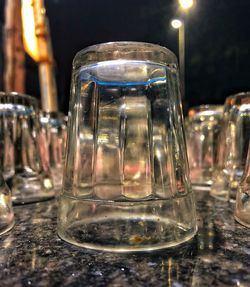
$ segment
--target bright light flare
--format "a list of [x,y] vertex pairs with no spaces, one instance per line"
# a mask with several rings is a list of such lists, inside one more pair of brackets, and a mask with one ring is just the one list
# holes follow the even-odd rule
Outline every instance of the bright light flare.
[[32,4],[32,0],[22,0],[21,3],[22,7],[21,8],[22,22],[23,30],[23,34],[24,48],[27,53],[33,60],[37,62],[39,58],[39,54],[38,47],[37,38],[35,32],[35,25],[34,14]]
[[194,3],[194,1],[192,0],[179,0],[179,5],[180,5],[182,9],[186,10],[192,7]]
[[175,29],[179,29],[183,24],[181,20],[177,19],[173,19],[171,22],[172,27]]

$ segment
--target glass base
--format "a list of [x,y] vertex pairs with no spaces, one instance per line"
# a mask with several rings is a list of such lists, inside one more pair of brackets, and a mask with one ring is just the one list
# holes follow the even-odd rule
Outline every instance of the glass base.
[[14,219],[10,222],[2,222],[0,219],[0,235],[2,235],[6,233],[12,229],[14,227],[15,223]]
[[202,168],[192,168],[190,172],[190,178],[192,186],[202,187],[206,188],[210,188],[212,184],[212,172],[213,171]]
[[237,215],[239,214],[235,214],[234,217],[237,222],[244,226],[248,228],[250,228],[250,217],[248,212],[247,214],[243,214],[239,216]]
[[42,193],[38,195],[30,194],[20,195],[22,194],[18,195],[17,194],[12,196],[12,200],[14,205],[18,205],[34,203],[38,202],[45,201],[52,199],[55,197],[55,191],[47,193]]
[[235,203],[238,186],[242,175],[242,171],[233,171],[223,170],[218,172],[215,174],[213,183],[211,188],[210,195],[215,198],[222,201],[229,201],[233,203]]
[[192,190],[203,191],[209,191],[211,189],[211,185],[205,184],[201,185],[203,184],[200,184],[192,183]]
[[81,200],[64,196],[60,198],[61,202],[60,206],[58,226],[58,235],[64,240],[75,245],[86,248],[105,251],[128,252],[152,251],[176,246],[189,240],[195,235],[197,231],[195,213],[192,208],[193,202],[192,195],[188,195],[177,199],[161,200],[152,200],[141,202],[108,202],[93,200]]
[[221,201],[235,203],[236,199],[236,195],[235,197],[236,191],[222,190],[220,192],[216,191],[218,190],[212,189],[210,191],[210,196],[216,199]]
[[43,201],[53,198],[55,195],[55,190],[52,188],[53,186],[51,179],[47,178],[34,177],[26,178],[18,176],[14,176],[11,180],[7,182],[11,189],[12,193],[12,200],[14,204],[22,204]]

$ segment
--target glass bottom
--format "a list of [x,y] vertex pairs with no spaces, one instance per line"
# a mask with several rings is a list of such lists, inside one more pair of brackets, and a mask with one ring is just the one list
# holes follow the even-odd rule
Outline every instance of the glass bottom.
[[236,198],[237,191],[242,174],[242,173],[243,172],[234,170],[234,171],[223,170],[217,172],[214,177],[213,183],[211,187],[210,195],[215,198],[222,201],[229,201],[233,203],[235,202]]
[[215,190],[213,187],[210,191],[210,196],[211,196],[216,199],[222,201],[228,201],[234,203],[235,203],[236,199],[236,192],[238,191],[232,190],[233,191],[227,190],[222,190],[224,189],[218,190],[220,189]]
[[234,216],[235,220],[242,225],[248,228],[250,228],[250,215],[249,213],[245,214],[240,214],[236,213]]
[[61,197],[58,226],[58,235],[64,240],[72,244],[82,247],[96,250],[122,252],[152,251],[176,246],[193,238],[197,231],[195,213],[192,195],[189,194],[184,197],[168,200],[150,200],[146,202],[111,202],[83,200],[64,196]]
[[55,195],[55,190],[53,189],[53,185],[51,179],[49,178],[32,177],[28,177],[14,176],[11,180],[7,181],[8,185],[10,186],[12,193],[12,200],[14,204],[22,204],[43,201],[53,198]]
[[192,190],[203,191],[209,191],[211,189],[211,185],[206,184],[202,184],[192,183]]
[[212,181],[212,171],[211,169],[197,168],[192,168],[190,172],[190,177],[192,186],[196,186],[198,187],[205,188],[209,189],[211,187]]
[[6,222],[5,222],[1,220],[0,221],[0,235],[2,235],[6,233],[11,230],[14,227],[15,223],[14,218],[13,216],[13,220]]

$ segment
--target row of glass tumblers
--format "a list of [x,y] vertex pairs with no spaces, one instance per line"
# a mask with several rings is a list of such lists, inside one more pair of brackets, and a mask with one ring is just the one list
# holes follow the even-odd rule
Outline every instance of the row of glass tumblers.
[[[12,92],[8,93],[0,92],[0,136],[1,150],[0,157],[1,188],[5,191],[1,193],[2,198],[0,212],[7,215],[1,217],[1,221],[5,218],[9,218],[9,222],[3,225],[13,226],[13,222],[14,218],[11,203],[11,197],[15,205],[45,200],[54,197],[57,190],[62,186],[62,167],[64,159],[66,132],[65,118],[63,114],[52,112],[39,112],[37,100],[33,97]],[[2,228],[2,230],[8,230],[8,228]],[[10,195],[9,187],[12,190]],[[4,209],[4,205],[9,207]]]
[[[186,123],[186,128],[187,146],[191,179],[193,186],[199,189],[205,188],[210,190],[210,194],[217,199],[235,201],[237,194],[236,210],[235,208],[236,219],[245,225],[250,226],[250,207],[249,162],[250,158],[249,154],[250,124],[250,92],[243,92],[228,97],[225,102],[224,106],[214,106],[210,105],[202,106],[190,109]],[[239,219],[242,215],[243,220]]]

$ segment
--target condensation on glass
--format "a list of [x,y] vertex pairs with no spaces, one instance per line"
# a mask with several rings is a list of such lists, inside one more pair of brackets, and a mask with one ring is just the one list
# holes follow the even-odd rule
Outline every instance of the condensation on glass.
[[218,164],[213,174],[213,182],[211,190],[211,195],[222,200],[230,200],[235,201],[236,197],[236,193],[246,165],[247,154],[250,135],[250,92],[244,92],[228,97],[225,102],[224,109],[223,122],[220,137],[218,144]]
[[152,250],[174,246],[191,239],[195,235],[197,228],[196,223],[195,206],[189,178],[179,88],[179,82],[176,57],[167,49],[156,45],[132,42],[115,42],[92,46],[79,52],[74,59],[73,66],[71,95],[68,128],[68,136],[63,188],[60,198],[58,220],[58,235],[68,242],[87,248],[122,252]]
[[210,187],[212,182],[212,175],[217,163],[217,149],[218,141],[222,123],[223,111],[223,106],[213,105],[201,105],[203,106],[194,107],[189,110],[187,119],[185,123],[186,129],[187,151],[189,163],[190,173],[190,177],[192,184],[198,187]]
[[0,92],[0,121],[1,127],[0,132],[0,136],[2,148],[0,150],[0,159],[3,176],[9,186],[10,186],[14,203],[24,203],[44,200],[54,196],[53,184],[50,172],[48,157],[46,150],[44,138],[42,135],[38,119],[38,105],[36,99],[30,96],[16,93],[6,93]]

